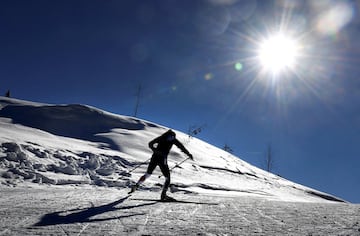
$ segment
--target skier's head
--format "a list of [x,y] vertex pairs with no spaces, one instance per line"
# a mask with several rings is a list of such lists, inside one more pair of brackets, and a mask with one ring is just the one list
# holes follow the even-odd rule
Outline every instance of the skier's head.
[[169,141],[173,141],[176,137],[175,131],[174,133],[170,128],[164,135],[168,142]]

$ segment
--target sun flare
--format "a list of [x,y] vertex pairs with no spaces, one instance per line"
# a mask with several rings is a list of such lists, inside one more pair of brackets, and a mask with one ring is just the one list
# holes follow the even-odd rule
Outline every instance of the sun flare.
[[298,56],[298,51],[299,47],[295,40],[282,34],[278,34],[270,37],[262,42],[259,47],[258,52],[258,58],[261,64],[265,69],[270,71],[274,73],[278,73],[286,69],[293,69],[296,63],[296,60]]

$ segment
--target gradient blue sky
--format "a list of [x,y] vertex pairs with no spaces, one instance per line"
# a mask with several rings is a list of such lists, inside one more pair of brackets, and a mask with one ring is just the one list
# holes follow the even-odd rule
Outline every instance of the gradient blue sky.
[[[267,146],[271,144],[275,161],[273,172],[293,181],[343,198],[352,202],[360,203],[360,113],[359,46],[358,42],[360,17],[358,13],[360,5],[357,1],[288,1],[184,0],[135,0],[105,0],[36,0],[32,1],[4,0],[0,2],[0,93],[4,94],[10,88],[12,97],[40,102],[60,104],[79,103],[91,105],[117,114],[134,115],[137,87],[142,86],[138,117],[186,132],[191,125],[204,126],[198,137],[221,148],[226,144],[232,148],[235,155],[252,164],[262,168]],[[280,29],[299,40],[302,46],[302,54],[296,67],[275,77],[262,69],[255,57],[259,42]],[[242,67],[235,68],[236,63]]]

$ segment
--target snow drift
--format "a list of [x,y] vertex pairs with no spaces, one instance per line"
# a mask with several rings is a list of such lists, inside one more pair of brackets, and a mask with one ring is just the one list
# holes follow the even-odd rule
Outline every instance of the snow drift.
[[[147,146],[149,141],[165,132],[169,128],[136,118],[112,114],[90,106],[76,104],[72,105],[55,105],[36,103],[8,98],[0,97],[0,179],[1,185],[13,186],[22,185],[66,185],[89,186],[89,185],[125,188],[133,184],[146,169],[146,164],[132,171],[138,165],[145,162],[151,155],[151,151]],[[170,188],[171,192],[202,194],[249,195],[277,200],[313,202],[330,201],[343,202],[343,200],[325,193],[297,184],[257,168],[222,150],[176,130],[177,137],[193,155],[195,160],[186,162],[172,172],[172,184]],[[163,180],[158,170],[145,182],[140,190],[160,191]],[[169,156],[169,166],[171,167],[182,161],[186,157],[174,146]]]

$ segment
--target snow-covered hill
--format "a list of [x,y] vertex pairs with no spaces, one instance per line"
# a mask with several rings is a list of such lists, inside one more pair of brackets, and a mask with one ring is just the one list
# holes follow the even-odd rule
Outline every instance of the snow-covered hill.
[[[86,105],[53,105],[36,103],[14,99],[0,97],[0,181],[2,186],[29,186],[35,188],[62,185],[81,186],[86,188],[90,185],[112,187],[118,189],[127,188],[145,172],[147,164],[133,170],[136,166],[148,160],[151,155],[151,151],[148,147],[148,142],[165,132],[168,128],[151,122],[131,117],[112,114]],[[273,200],[311,202],[342,202],[343,200],[325,193],[297,184],[257,168],[222,150],[181,132],[176,131],[177,137],[193,155],[195,160],[186,162],[172,172],[172,179],[171,192],[181,194],[191,193],[195,194],[233,196],[253,196]],[[145,182],[140,190],[146,190],[152,192],[159,192],[164,179],[158,177],[160,173],[157,168],[152,177]],[[169,156],[170,168],[187,157],[178,149],[174,146]]]

